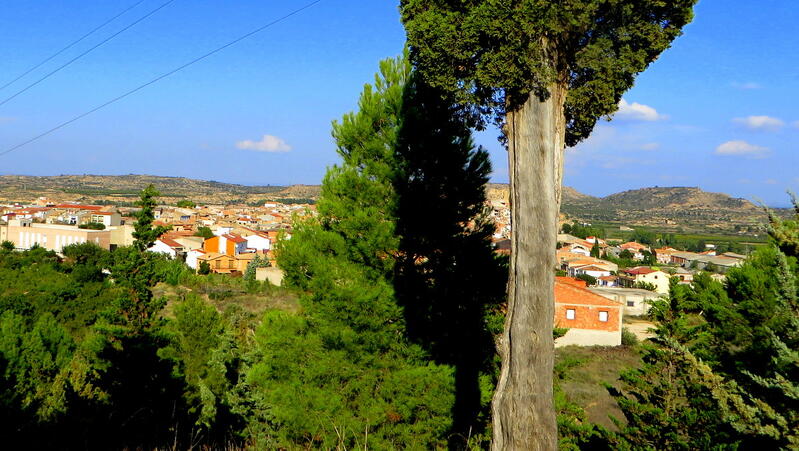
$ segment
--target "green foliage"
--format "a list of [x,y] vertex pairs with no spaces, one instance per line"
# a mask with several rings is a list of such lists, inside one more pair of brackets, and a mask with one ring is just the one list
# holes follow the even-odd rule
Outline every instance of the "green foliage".
[[518,0],[476,1],[402,0],[401,11],[414,64],[433,85],[451,91],[463,102],[477,105],[480,112],[503,117],[507,100],[513,107],[532,93],[544,98],[552,85],[561,84],[567,89],[566,108],[566,145],[572,146],[589,135],[597,119],[615,112],[623,93],[632,86],[636,75],[642,71],[666,49],[691,19],[694,0],[669,1],[646,0],[633,3],[602,0],[571,0],[564,2],[522,1]]
[[598,280],[594,277],[590,275],[586,274],[581,274],[577,276],[575,278],[585,281],[588,286],[592,286],[596,285],[597,281]]
[[80,229],[99,230],[103,230],[105,229],[105,225],[101,223],[91,222],[88,223],[79,225],[78,228]]
[[769,211],[769,225],[768,229],[769,235],[773,242],[788,256],[795,257],[799,257],[799,202],[794,194],[790,193],[791,199],[794,207],[795,215],[793,219],[784,221]]
[[[356,332],[334,326],[314,327],[309,319],[278,312],[269,312],[257,332],[255,348],[258,358],[247,376],[246,386],[253,394],[253,410],[246,415],[252,419],[250,427],[254,428],[256,447],[266,449],[294,448],[300,445],[323,449],[364,446],[366,442],[375,449],[390,449],[401,448],[432,449],[439,447],[450,426],[449,411],[452,405],[451,369],[400,358],[394,353],[387,354],[366,352]],[[301,366],[295,363],[299,355],[304,356]]]
[[642,264],[650,266],[656,265],[658,264],[656,251],[655,253],[654,249],[653,251],[643,250],[641,253],[643,256]]
[[634,288],[642,289],[655,292],[657,291],[657,286],[654,284],[649,282],[641,281],[640,281],[635,283]]
[[498,313],[505,298],[507,270],[504,260],[496,257],[490,240],[495,228],[486,211],[485,185],[491,172],[487,151],[474,145],[469,127],[460,115],[453,99],[448,99],[445,92],[429,86],[413,72],[405,85],[395,154],[396,232],[400,237],[393,282],[398,301],[403,308],[409,337],[428,351],[437,363],[453,365],[455,370],[456,403],[453,410],[453,427],[450,448],[465,446],[467,436],[482,436],[490,419],[489,405],[497,370],[494,337],[487,328],[490,317]]
[[574,221],[571,225],[565,222],[562,228],[563,233],[567,233],[579,238],[584,239],[590,236],[601,238],[605,238],[606,234],[605,229],[579,223],[578,221]]
[[231,396],[242,363],[240,345],[228,324],[217,311],[194,295],[189,295],[175,306],[175,319],[166,327],[171,335],[170,343],[158,351],[158,355],[175,363],[173,371],[175,376],[186,381],[187,387],[184,397],[188,405],[188,412],[196,418],[196,424],[202,426],[208,431],[217,428],[213,433],[224,435],[224,429],[238,423],[239,419],[235,418],[233,412],[235,397]]
[[256,272],[257,268],[269,267],[271,265],[269,261],[266,257],[262,258],[260,255],[256,255],[254,259],[248,264],[243,277],[245,281],[250,282],[254,282],[256,279]]
[[206,261],[201,261],[198,266],[198,274],[201,275],[206,275],[210,274],[211,270],[210,264]]
[[162,226],[153,227],[152,223],[154,219],[154,210],[157,205],[156,199],[160,194],[153,185],[149,185],[140,193],[140,200],[136,202],[136,206],[141,209],[134,214],[136,221],[133,234],[134,242],[133,246],[140,251],[144,251],[153,245],[156,240],[170,228]]
[[[332,129],[343,162],[326,173],[317,207],[319,216],[297,222],[292,239],[278,243],[277,260],[286,273],[285,282],[309,292],[303,303],[306,314],[299,318],[276,313],[266,316],[256,339],[263,363],[253,366],[247,379],[258,402],[250,414],[258,431],[259,445],[265,448],[307,446],[326,448],[363,446],[368,429],[368,441],[376,448],[406,447],[425,449],[443,447],[452,424],[453,370],[431,362],[420,347],[407,341],[405,319],[392,282],[400,241],[397,232],[398,197],[393,183],[402,169],[396,153],[406,85],[410,75],[409,65],[402,59],[382,61],[374,85],[365,87],[358,104],[359,111],[345,115]],[[294,355],[309,356],[298,362]]]
[[599,240],[597,239],[596,238],[590,252],[590,256],[596,258],[600,258],[600,254],[601,250],[599,244]]
[[214,233],[213,232],[210,228],[205,226],[200,226],[197,230],[194,235],[195,236],[201,237],[205,239],[209,239],[214,237]]
[[15,248],[14,243],[10,241],[6,240],[4,240],[0,245],[0,249],[4,250],[5,251],[13,251]]
[[650,314],[657,323],[657,344],[647,351],[644,369],[623,376],[628,388],[618,401],[629,423],[622,435],[635,447],[674,448],[738,447],[743,448],[791,449],[799,446],[799,395],[799,300],[796,258],[785,254],[781,249],[791,250],[795,224],[786,221],[774,224],[775,242],[780,246],[758,249],[742,266],[728,271],[725,285],[716,282],[706,273],[697,274],[691,286],[681,285],[673,278],[669,298],[654,302]]
[[629,239],[629,241],[634,241],[646,245],[655,245],[657,240],[655,233],[649,230],[643,229],[634,229],[634,230]]
[[638,343],[638,339],[634,333],[627,327],[622,327],[621,344],[624,346],[636,346]]
[[598,450],[605,450],[614,449],[615,440],[614,435],[602,427],[588,421],[586,413],[579,405],[569,399],[562,387],[563,381],[569,377],[569,370],[581,364],[580,360],[572,358],[558,361],[554,368],[554,403],[557,415],[558,439],[558,449],[574,451],[583,449]]
[[178,207],[183,208],[194,208],[196,207],[196,203],[192,201],[188,200],[181,200],[176,203],[177,208]]

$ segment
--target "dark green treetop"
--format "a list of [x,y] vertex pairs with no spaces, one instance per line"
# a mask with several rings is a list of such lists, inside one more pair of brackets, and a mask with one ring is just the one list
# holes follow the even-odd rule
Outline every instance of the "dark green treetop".
[[681,33],[682,27],[691,21],[696,0],[565,0],[556,2],[543,0],[401,0],[401,9],[414,64],[424,73],[429,83],[455,92],[462,101],[476,105],[479,112],[501,120],[508,101],[512,107],[532,92],[545,99],[551,85],[557,84],[568,90],[565,106],[566,128],[566,145],[572,146],[589,135],[598,118],[614,113],[623,93],[632,86],[636,75],[647,68]]
[[152,184],[142,191],[140,195],[140,200],[136,202],[136,206],[142,208],[135,214],[136,220],[133,234],[134,240],[134,247],[138,250],[142,252],[151,247],[156,240],[165,232],[170,229],[163,226],[152,227],[152,223],[154,219],[154,210],[157,205],[156,198],[161,195]]

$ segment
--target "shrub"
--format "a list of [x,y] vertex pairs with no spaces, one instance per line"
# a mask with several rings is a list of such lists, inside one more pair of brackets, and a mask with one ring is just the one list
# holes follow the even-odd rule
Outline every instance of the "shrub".
[[210,264],[209,263],[205,261],[201,261],[199,264],[198,270],[198,274],[202,275],[206,275],[210,274],[211,270]]
[[101,223],[93,222],[89,222],[91,223],[82,224],[77,227],[80,229],[99,230],[103,230],[105,229],[105,225]]
[[622,328],[621,341],[622,346],[634,346],[638,344],[638,338],[628,327]]

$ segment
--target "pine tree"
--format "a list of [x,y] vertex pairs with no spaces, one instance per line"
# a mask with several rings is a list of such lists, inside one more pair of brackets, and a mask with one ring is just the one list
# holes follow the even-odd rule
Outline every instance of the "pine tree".
[[595,240],[590,252],[590,256],[595,258],[599,258],[600,257],[600,253],[601,251],[599,245],[599,239],[595,237]]
[[133,233],[134,241],[133,245],[138,251],[142,252],[150,248],[157,239],[170,228],[162,226],[153,227],[152,224],[154,220],[154,210],[157,205],[157,198],[160,194],[151,183],[140,194],[140,198],[135,204],[141,209],[135,214],[136,220]]
[[247,377],[256,407],[250,412],[259,447],[270,448],[309,446],[323,448],[354,447],[368,436],[369,447],[385,449],[400,447],[427,449],[445,446],[452,422],[450,415],[454,399],[452,369],[431,362],[421,347],[406,339],[406,323],[394,289],[393,276],[400,240],[396,233],[397,196],[393,185],[398,169],[395,152],[403,105],[403,92],[410,75],[410,65],[402,58],[382,61],[374,85],[366,85],[358,103],[358,112],[347,114],[332,126],[342,163],[326,173],[317,207],[318,217],[297,223],[291,240],[280,242],[276,254],[287,283],[309,293],[302,301],[304,312],[300,317],[277,313],[268,315],[257,332],[255,348],[260,357]]
[[449,445],[454,448],[466,447],[466,438],[480,436],[489,422],[490,414],[486,400],[491,398],[496,372],[494,337],[486,324],[505,299],[506,267],[495,255],[490,240],[495,226],[487,214],[485,188],[491,169],[487,152],[473,143],[470,130],[454,100],[443,91],[429,86],[419,74],[413,73],[405,86],[402,111],[395,157],[398,168],[393,182],[397,198],[396,232],[400,239],[394,284],[399,301],[404,308],[410,336],[429,350],[436,361],[455,366],[456,402],[453,412],[453,433]]

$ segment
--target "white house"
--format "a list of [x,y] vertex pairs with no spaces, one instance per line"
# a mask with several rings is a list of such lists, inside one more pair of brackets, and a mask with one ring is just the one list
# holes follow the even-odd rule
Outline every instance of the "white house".
[[167,255],[171,258],[177,258],[178,255],[182,253],[184,249],[182,245],[169,238],[160,238],[155,241],[155,243],[147,250],[151,252],[161,253]]
[[121,225],[121,216],[118,212],[92,211],[90,217],[90,222],[103,224],[107,228],[113,226],[117,226]]
[[186,252],[186,258],[185,263],[191,268],[196,270],[198,265],[198,258],[207,253],[201,249],[194,249]]
[[598,279],[598,278],[611,275],[611,271],[605,268],[592,264],[583,266],[574,268],[574,273],[576,276],[583,275],[588,275]]
[[255,233],[244,237],[247,241],[247,247],[254,250],[261,252],[270,250],[272,246],[271,242],[267,234]]

